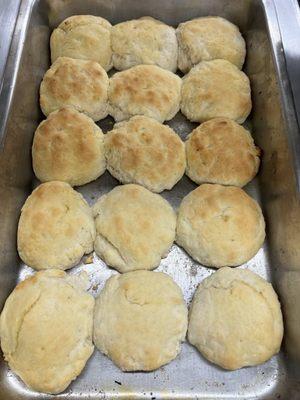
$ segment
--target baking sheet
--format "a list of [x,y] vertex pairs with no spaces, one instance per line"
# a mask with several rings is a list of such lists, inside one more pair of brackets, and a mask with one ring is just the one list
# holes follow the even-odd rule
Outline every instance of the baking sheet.
[[[298,232],[290,222],[292,212],[294,222],[299,217],[297,179],[291,143],[296,126],[284,74],[284,69],[280,62],[280,37],[276,27],[276,15],[271,2],[254,1],[204,1],[188,0],[184,2],[173,0],[157,1],[113,0],[109,2],[101,1],[24,0],[15,35],[15,52],[9,61],[16,78],[12,85],[7,83],[11,96],[8,100],[2,90],[0,97],[0,110],[6,111],[7,120],[1,134],[6,137],[3,151],[0,160],[0,186],[2,190],[0,205],[0,251],[2,255],[0,293],[2,303],[16,283],[33,273],[32,269],[21,263],[16,254],[16,229],[20,208],[26,197],[38,183],[32,173],[30,155],[31,142],[35,128],[43,118],[38,106],[38,90],[41,79],[50,64],[48,46],[51,29],[69,15],[78,14],[102,15],[113,23],[149,14],[175,26],[182,21],[202,15],[221,15],[239,25],[247,41],[247,59],[245,69],[250,78],[252,87],[253,111],[246,125],[252,130],[256,143],[263,149],[263,161],[259,176],[245,188],[250,195],[258,200],[262,207],[267,221],[267,240],[256,256],[240,268],[248,268],[272,282],[281,293],[284,304],[294,303],[290,297],[290,287],[297,279],[281,271],[297,270],[298,261],[296,252],[292,251],[298,238]],[[184,343],[180,354],[174,361],[154,372],[123,373],[108,358],[95,351],[79,378],[71,384],[65,392],[57,396],[44,395],[30,391],[8,368],[4,362],[0,361],[0,399],[50,399],[55,398],[82,399],[250,399],[298,399],[298,366],[291,363],[285,350],[262,365],[231,372],[225,371],[209,363],[189,343]],[[195,262],[175,243],[156,271],[163,271],[169,274],[183,290],[185,299],[189,303],[199,282],[215,271]],[[93,263],[85,264],[86,256],[81,264],[69,271],[72,275],[86,270],[90,278],[90,292],[95,296],[101,290],[105,282],[115,271],[109,268],[94,253]],[[77,188],[91,205],[103,194],[111,190],[119,183],[106,172],[102,177],[87,185]],[[197,186],[185,176],[171,191],[166,191],[161,194],[177,209],[183,197]],[[184,139],[196,125],[189,122],[180,113],[168,124]],[[105,133],[113,127],[113,118],[108,118],[98,123]],[[287,322],[290,313],[285,308]],[[290,118],[286,121],[287,112]],[[297,297],[297,286],[294,290]]]

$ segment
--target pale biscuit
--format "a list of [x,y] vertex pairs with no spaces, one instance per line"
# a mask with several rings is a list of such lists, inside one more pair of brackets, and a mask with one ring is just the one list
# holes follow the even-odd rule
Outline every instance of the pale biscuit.
[[181,111],[190,121],[201,122],[217,117],[224,117],[232,119],[239,123],[243,123],[249,114],[252,106],[251,99],[251,91],[248,77],[234,65],[227,61],[218,59],[220,60],[206,61],[202,62],[195,66],[190,71],[183,79],[181,95]]
[[95,227],[92,212],[89,206],[80,194],[71,188],[69,184],[63,182],[53,181],[42,184],[36,188],[28,198],[22,208],[21,214],[18,227],[18,251],[21,258],[27,265],[37,270],[50,268],[67,269],[72,267],[78,263],[84,254],[90,253],[93,249],[93,244],[95,237]]
[[39,272],[17,285],[6,301],[0,320],[0,329],[1,345],[5,359],[9,364],[10,368],[23,380],[28,387],[36,391],[55,394],[64,391],[69,384],[80,374],[94,349],[92,341],[93,320],[94,298],[83,289],[79,277],[69,276],[64,272],[59,270],[49,270]]
[[177,68],[178,47],[175,29],[157,20],[150,17],[144,17],[139,19],[123,22],[113,26],[111,36],[113,55],[113,61],[114,67],[118,70],[123,70],[141,64],[145,64],[156,65],[167,70],[175,72]]
[[122,186],[118,186],[106,195],[102,196],[93,207],[96,227],[96,236],[94,248],[99,257],[103,258],[106,263],[121,272],[124,272],[141,269],[153,269],[158,266],[162,258],[166,256],[175,238],[176,219],[176,215],[169,203],[160,196],[149,191],[141,186],[132,184]]
[[184,173],[186,163],[185,154],[185,147],[179,136],[169,127],[158,122],[151,118],[143,116],[135,116],[128,121],[119,123],[114,126],[114,129],[105,135],[105,150],[107,162],[107,170],[117,179],[123,183],[136,183],[141,185],[154,192],[160,192],[166,189],[170,190],[182,177]]
[[192,180],[198,184],[205,183],[216,183],[224,185],[232,185],[242,187],[252,180],[258,171],[260,160],[259,156],[260,152],[259,148],[255,146],[253,139],[250,133],[240,125],[230,119],[224,118],[215,118],[204,123],[192,131],[186,142],[186,150],[187,164],[186,173]]
[[204,184],[191,192],[185,197],[180,205],[177,222],[177,227],[176,242],[181,246],[197,261],[201,264],[217,268],[225,266],[237,266],[246,262],[254,256],[263,244],[265,236],[265,224],[262,212],[256,201],[249,196],[241,188],[230,186],[223,186],[216,184]]
[[33,169],[38,179],[43,182],[57,180],[66,182],[73,186],[83,185],[96,179],[105,172],[106,166],[104,147],[104,136],[101,129],[94,123],[92,119],[70,107],[65,107],[50,114],[47,119],[40,124],[37,129],[34,136],[32,151]]
[[108,112],[108,92],[109,80],[107,74],[100,64],[94,61],[74,59],[66,57],[59,57],[52,65],[45,74],[40,87],[40,105],[43,112],[46,116],[64,106],[72,106],[78,110],[85,113],[95,121],[105,118]]
[[215,59],[224,59],[234,64],[241,70],[245,59],[246,51],[245,42],[237,26],[222,17],[213,17],[201,17],[179,24],[176,32],[178,40],[178,67],[182,72],[186,73],[195,65],[202,61],[207,61]]
[[139,65],[115,74],[110,80],[109,93],[110,115],[117,121],[127,120],[135,115],[143,115],[154,118],[160,122],[172,119],[179,110],[180,104],[181,79],[176,75],[171,72],[154,65]]
[[187,327],[187,308],[180,289],[170,276],[160,272],[140,271],[136,271],[114,276],[109,279],[96,301],[94,319],[94,343],[99,350],[110,358],[120,368],[124,371],[149,371],[154,370],[174,359],[180,352],[180,342],[184,341]]
[[62,22],[53,32],[50,38],[51,58],[52,63],[55,62],[58,57],[68,57],[76,59],[92,60],[98,62],[107,72],[112,66],[111,33],[111,24],[105,19],[97,16],[89,15],[73,15]]
[[192,303],[189,316],[188,339],[200,352],[205,357],[212,362],[228,370],[233,370],[247,366],[253,366],[263,363],[279,351],[283,335],[283,324],[280,304],[272,285],[256,274],[248,270],[227,268],[221,269],[201,282],[196,291]]

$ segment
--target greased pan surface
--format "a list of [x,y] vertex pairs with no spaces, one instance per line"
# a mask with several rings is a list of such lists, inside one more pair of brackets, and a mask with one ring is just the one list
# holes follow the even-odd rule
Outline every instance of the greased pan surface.
[[[241,268],[247,267],[273,283],[281,298],[286,324],[286,341],[282,352],[263,365],[231,372],[225,371],[209,363],[189,343],[184,343],[181,354],[170,364],[150,373],[123,373],[106,357],[95,351],[80,377],[63,393],[58,396],[44,395],[30,391],[8,368],[5,362],[0,360],[0,399],[104,399],[299,399],[300,365],[290,357],[300,355],[300,318],[297,306],[300,302],[300,258],[298,249],[300,241],[300,213],[298,185],[299,159],[296,155],[299,144],[297,126],[291,94],[285,69],[275,8],[271,1],[247,0],[180,1],[174,0],[157,1],[119,0],[75,0],[71,1],[53,0],[24,0],[21,6],[0,95],[0,109],[1,113],[0,134],[3,147],[0,156],[0,292],[1,308],[9,293],[18,281],[23,279],[34,271],[21,263],[16,252],[16,229],[21,206],[33,187],[38,184],[32,172],[30,153],[34,130],[43,118],[38,103],[39,84],[50,63],[49,50],[49,39],[52,29],[68,16],[75,14],[88,14],[101,15],[113,23],[147,15],[160,19],[174,26],[181,22],[198,16],[213,15],[223,16],[239,26],[247,42],[247,58],[244,70],[251,79],[253,110],[246,124],[252,130],[255,141],[263,150],[263,161],[258,177],[246,187],[247,192],[258,200],[262,206],[267,222],[267,238],[264,246],[252,260]],[[186,301],[190,302],[197,284],[214,271],[196,264],[181,248],[174,244],[167,258],[163,259],[158,269],[171,275],[183,290]],[[81,264],[71,270],[72,274],[83,270],[88,273],[91,281],[90,292],[95,295],[101,290],[106,279],[115,272],[94,255],[92,264]],[[106,173],[96,181],[78,188],[90,204],[119,183]],[[161,193],[176,209],[185,195],[197,186],[185,176],[173,189]],[[184,140],[196,124],[189,123],[180,113],[168,123]],[[99,123],[105,133],[113,126],[113,119],[107,118]]]

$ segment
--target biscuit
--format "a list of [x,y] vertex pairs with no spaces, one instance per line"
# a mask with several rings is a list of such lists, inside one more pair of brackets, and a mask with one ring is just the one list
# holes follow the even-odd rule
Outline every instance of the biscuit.
[[83,185],[96,179],[105,172],[106,166],[104,147],[104,136],[101,129],[94,123],[92,119],[70,107],[65,107],[50,114],[47,119],[40,124],[37,129],[34,136],[32,151],[33,168],[36,176],[42,182],[57,180],[66,182],[73,186]]
[[1,345],[5,359],[11,368],[25,383],[29,388],[41,392],[55,394],[64,391],[69,384],[80,374],[94,349],[92,341],[93,320],[94,298],[83,290],[79,277],[69,276],[63,271],[57,270],[49,270],[39,272],[20,283],[16,287],[7,299],[0,318],[0,329]]
[[94,343],[99,350],[110,358],[120,368],[124,371],[149,371],[154,370],[174,359],[180,352],[180,342],[184,341],[187,327],[187,308],[180,289],[170,276],[160,272],[142,271],[135,271],[111,277],[96,300],[94,318]]
[[141,64],[145,64],[156,65],[167,70],[175,72],[177,68],[178,47],[175,29],[157,20],[150,17],[144,17],[139,19],[123,22],[113,26],[111,36],[113,55],[113,61],[114,67],[118,70],[123,70]]
[[187,164],[186,173],[192,180],[198,184],[205,183],[216,183],[224,185],[230,185],[242,187],[252,180],[258,171],[260,160],[259,156],[260,152],[259,148],[255,146],[253,139],[250,133],[240,125],[230,119],[224,118],[215,118],[204,123],[192,131],[186,142],[186,150]]
[[28,198],[22,208],[21,214],[18,226],[18,251],[21,258],[26,264],[33,268],[38,270],[52,268],[62,269],[64,270],[72,267],[78,263],[84,254],[90,253],[93,249],[93,244],[95,237],[95,227],[92,212],[89,206],[80,194],[71,188],[69,184],[63,182],[53,181],[42,184],[36,188]]
[[190,256],[203,265],[218,268],[225,266],[237,266],[246,262],[254,256],[263,244],[265,236],[265,224],[262,212],[256,201],[246,194],[242,189],[232,186],[223,186],[216,184],[204,184],[191,192],[185,197],[180,205],[177,222],[177,227],[176,242],[186,250]]
[[193,67],[187,75],[183,79],[181,95],[181,111],[190,121],[201,122],[217,117],[224,117],[232,119],[239,123],[243,123],[251,111],[251,91],[248,77],[234,65],[225,60],[204,61]]
[[52,64],[58,57],[68,57],[76,59],[92,60],[98,62],[107,72],[112,66],[111,33],[111,24],[103,18],[91,15],[73,15],[62,22],[53,32],[50,38],[51,58]]
[[192,303],[189,316],[188,339],[200,352],[205,357],[210,361],[228,370],[235,370],[242,367],[258,365],[266,361],[279,351],[283,335],[283,324],[280,304],[272,285],[256,274],[248,270],[227,268],[221,269],[201,282],[196,291]]
[[176,75],[171,72],[154,65],[139,65],[115,74],[110,80],[109,93],[110,115],[117,121],[127,120],[135,115],[144,115],[155,119],[161,122],[172,119],[179,110],[180,103],[181,79]]
[[121,122],[115,125],[113,130],[105,135],[105,148],[108,171],[117,179],[123,183],[136,183],[141,185],[154,192],[160,192],[166,189],[170,190],[182,177],[184,173],[186,163],[185,154],[185,147],[179,136],[169,127],[158,122],[151,118],[143,116],[136,116],[127,121]]
[[109,80],[107,74],[100,64],[94,61],[74,59],[66,57],[59,57],[45,74],[40,87],[40,105],[43,113],[47,116],[52,112],[67,105],[72,106],[78,110],[85,113],[95,121],[105,118],[108,112],[108,92]]
[[245,59],[246,51],[245,42],[237,26],[225,19],[220,17],[210,17],[198,18],[179,24],[176,33],[178,41],[178,67],[183,73],[187,73],[192,67],[202,61],[208,61],[216,59],[224,59],[235,65],[241,70]]
[[166,257],[175,237],[176,219],[176,215],[174,211],[167,201],[160,196],[149,191],[141,186],[132,184],[116,187],[106,195],[102,196],[93,207],[96,227],[96,237],[94,245],[95,252],[109,265],[120,272],[124,272],[141,269],[153,269],[158,266],[162,258]]

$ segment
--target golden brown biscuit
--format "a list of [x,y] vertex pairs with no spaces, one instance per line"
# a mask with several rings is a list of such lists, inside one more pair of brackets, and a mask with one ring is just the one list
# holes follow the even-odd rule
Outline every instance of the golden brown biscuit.
[[183,79],[181,95],[181,111],[190,121],[201,122],[217,117],[224,117],[232,119],[239,123],[243,123],[251,111],[251,91],[248,77],[234,65],[227,61],[218,59],[220,60],[204,61],[193,67],[187,75]]
[[177,68],[177,61],[178,49],[177,40],[174,28],[167,25],[162,22],[150,17],[144,17],[142,18],[128,21],[117,24],[113,27],[111,36],[113,53],[113,61],[114,67],[118,70],[124,70],[139,64],[145,64],[156,65],[162,68],[175,72]]
[[176,32],[178,40],[178,67],[182,72],[186,73],[195,65],[202,61],[207,61],[215,59],[224,59],[234,64],[240,69],[242,68],[245,58],[246,51],[245,42],[237,26],[222,17],[208,16],[210,17],[201,17],[179,24]]
[[160,196],[149,191],[141,186],[132,184],[116,187],[110,192],[99,199],[93,208],[97,233],[94,246],[95,252],[109,265],[115,268],[120,272],[124,272],[141,269],[154,269],[159,265],[161,258],[166,257],[175,237],[176,219],[176,215],[172,208],[167,201]]
[[155,119],[161,122],[172,119],[179,110],[180,101],[181,79],[176,75],[171,72],[154,65],[139,65],[115,74],[110,80],[109,94],[110,114],[117,121],[127,120],[135,115],[144,115]]
[[186,148],[187,164],[186,173],[192,180],[198,184],[205,183],[216,183],[226,185],[243,186],[252,180],[257,173],[260,162],[259,156],[260,152],[259,148],[255,146],[253,139],[250,133],[240,125],[230,119],[224,118],[215,118],[204,123],[192,131],[186,142]]
[[104,69],[97,62],[93,61],[74,59],[66,57],[59,57],[45,74],[40,87],[40,105],[43,112],[47,117],[52,112],[57,110],[67,105],[72,106],[78,110],[83,112],[96,121],[106,117],[108,112],[108,91],[109,79]]
[[184,145],[180,138],[172,129],[167,126],[162,124],[151,118],[143,116],[136,116],[127,121],[115,124],[114,129],[105,135],[105,148],[108,171],[117,179],[123,183],[136,183],[141,185],[154,192],[160,192],[166,189],[170,190],[181,178],[184,173],[186,162]]
[[55,62],[58,57],[68,57],[77,59],[92,60],[98,62],[107,72],[112,66],[111,33],[111,24],[105,19],[99,16],[87,15],[73,15],[73,16],[66,18],[53,32],[50,38],[51,58],[52,63]]
[[189,317],[188,340],[199,350],[202,355],[212,362],[228,370],[233,370],[247,366],[257,365],[266,361],[279,351],[283,335],[283,324],[280,304],[271,284],[249,270],[227,268],[221,269],[201,282],[195,293],[191,307]]
[[176,242],[186,250],[195,260],[204,265],[219,268],[225,266],[237,266],[246,262],[254,256],[262,245],[265,237],[265,224],[262,212],[256,201],[249,196],[241,188],[230,186],[223,186],[216,184],[204,184],[199,187],[188,194],[183,200],[180,206],[178,214],[177,223]]
[[187,327],[187,308],[180,289],[172,279],[164,273],[147,271],[136,271],[114,276],[109,279],[96,301],[94,323],[94,341],[98,349],[113,360],[116,365],[124,371],[149,371],[154,370],[174,359],[180,351],[180,342],[184,340]]
[[98,178],[105,171],[106,165],[104,150],[104,136],[101,129],[94,123],[92,119],[70,107],[63,107],[63,108],[50,114],[47,119],[40,124],[37,129],[34,136],[32,151],[33,167],[35,174],[39,180],[43,182],[57,180],[66,182],[73,186],[83,185]]
[[59,270],[50,270],[39,272],[20,283],[16,287],[7,299],[0,318],[0,329],[1,345],[5,359],[9,364],[10,368],[24,381],[27,386],[36,391],[55,394],[63,391],[81,372],[94,349],[92,339],[94,298],[83,290],[79,277],[69,276],[64,272]]
[[83,198],[79,193],[72,189],[70,185],[64,182],[53,181],[42,184],[36,188],[28,198],[22,208],[21,214],[18,227],[18,251],[21,258],[26,264],[33,268],[38,270],[42,269],[55,268],[64,270],[72,267],[78,263],[84,254],[90,253],[93,249],[93,244],[95,237],[95,227],[91,209]]

